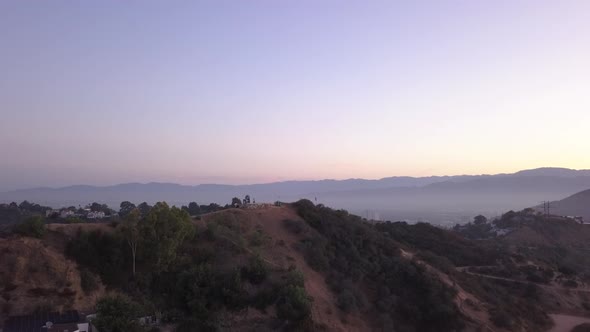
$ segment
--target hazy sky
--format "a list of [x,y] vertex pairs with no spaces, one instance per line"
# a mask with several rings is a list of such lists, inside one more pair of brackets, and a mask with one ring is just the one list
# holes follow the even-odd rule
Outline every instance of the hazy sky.
[[590,1],[482,1],[275,1],[7,1],[0,1],[0,191],[33,186],[161,181],[195,184],[204,182],[245,183],[293,179],[306,179],[504,172],[543,166],[590,168]]

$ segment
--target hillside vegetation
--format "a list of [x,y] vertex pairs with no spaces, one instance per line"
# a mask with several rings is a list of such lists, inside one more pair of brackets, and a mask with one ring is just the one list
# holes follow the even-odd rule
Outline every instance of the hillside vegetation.
[[[119,224],[53,224],[37,229],[38,220],[29,220],[15,228],[23,230],[0,239],[2,259],[8,263],[0,275],[5,286],[2,305],[4,315],[28,313],[42,309],[79,309],[98,310],[98,324],[101,331],[142,331],[135,318],[141,315],[156,315],[168,329],[179,331],[402,331],[474,331],[490,329],[497,331],[542,331],[550,328],[551,320],[545,311],[590,310],[584,292],[566,293],[552,285],[577,290],[586,281],[585,259],[577,260],[579,246],[556,247],[562,239],[570,239],[574,231],[570,224],[542,224],[526,212],[510,212],[495,222],[476,218],[477,223],[450,231],[421,223],[413,225],[402,222],[370,223],[354,215],[303,200],[290,205],[245,209],[229,208],[191,218],[185,210],[159,203],[143,213],[131,208]],[[530,229],[556,241],[545,241],[545,245],[517,244]],[[507,236],[498,236],[494,231],[502,227],[512,230]],[[475,233],[478,240],[469,239]]]

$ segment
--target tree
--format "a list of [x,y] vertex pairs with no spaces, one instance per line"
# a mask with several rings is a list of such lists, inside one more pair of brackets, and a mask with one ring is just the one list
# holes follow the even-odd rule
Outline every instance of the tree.
[[123,218],[124,218],[132,212],[136,208],[135,204],[132,203],[128,201],[123,201],[122,203],[121,201],[119,215]]
[[138,208],[142,217],[143,217],[147,216],[150,211],[152,208],[153,207],[149,205],[145,202],[139,204],[137,208]]
[[32,206],[33,205],[26,200],[19,204],[19,209],[23,210],[24,211],[29,211],[31,208]]
[[238,207],[242,205],[242,203],[240,199],[236,197],[232,198],[231,206],[232,205],[234,207]]
[[195,202],[190,202],[188,206],[188,213],[192,216],[198,215],[201,213],[199,205]]
[[15,227],[15,232],[21,235],[26,236],[30,236],[38,238],[42,238],[46,231],[46,226],[44,221],[41,216],[33,216],[28,218],[23,222]]
[[474,224],[477,225],[482,225],[487,223],[487,219],[486,217],[482,215],[477,215],[479,216],[474,217]]
[[141,329],[137,319],[141,314],[141,307],[127,296],[118,294],[101,298],[97,304],[97,315],[93,322],[94,325],[102,332],[115,332],[140,331]]
[[133,277],[135,277],[136,271],[136,259],[137,247],[140,240],[139,222],[140,218],[140,214],[139,209],[135,208],[127,214],[123,222],[122,227],[122,232],[131,250],[132,258],[132,271]]
[[102,211],[102,205],[98,203],[94,202],[90,205],[90,210],[93,212],[97,212]]
[[166,270],[169,264],[173,262],[176,257],[177,248],[183,243],[184,239],[190,235],[194,230],[187,212],[180,209],[174,206],[171,209],[166,202],[158,202],[150,211],[141,226],[143,239],[145,242],[145,247],[151,257],[150,258],[154,260],[156,269],[162,271]]

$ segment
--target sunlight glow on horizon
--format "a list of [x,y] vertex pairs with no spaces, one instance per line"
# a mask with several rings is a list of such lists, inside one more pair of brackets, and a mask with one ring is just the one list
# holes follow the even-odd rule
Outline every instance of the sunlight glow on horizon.
[[4,42],[0,61],[0,147],[0,191],[30,187],[139,182],[210,183],[256,183],[277,181],[473,174],[496,174],[541,167],[590,168],[588,129],[590,113],[590,1],[530,1],[498,3],[434,1],[407,2],[359,1],[303,1],[279,3],[259,0],[250,2],[124,3],[109,1],[94,3],[8,1],[0,3],[0,37]]

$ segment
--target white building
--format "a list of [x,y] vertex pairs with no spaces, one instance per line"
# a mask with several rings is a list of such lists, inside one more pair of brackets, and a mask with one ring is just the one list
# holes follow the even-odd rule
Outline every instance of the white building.
[[88,219],[100,219],[105,217],[105,213],[101,211],[92,211],[88,213],[87,216]]

